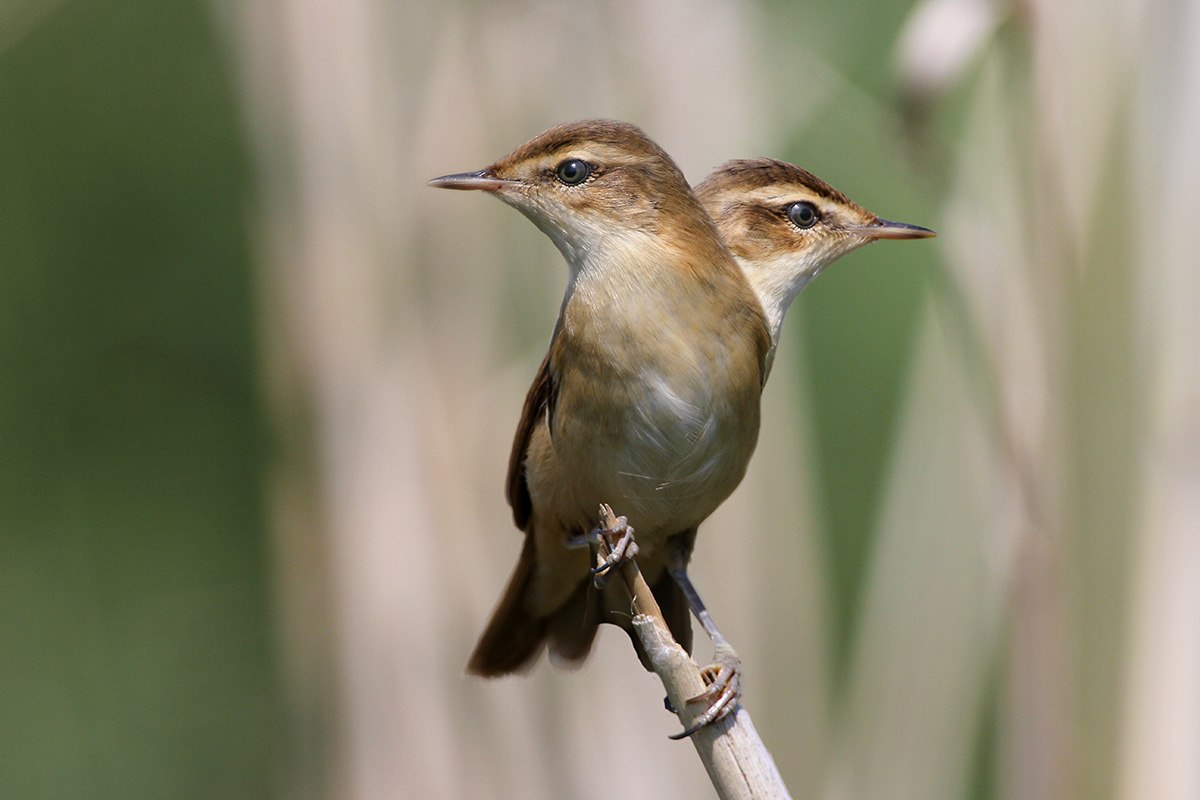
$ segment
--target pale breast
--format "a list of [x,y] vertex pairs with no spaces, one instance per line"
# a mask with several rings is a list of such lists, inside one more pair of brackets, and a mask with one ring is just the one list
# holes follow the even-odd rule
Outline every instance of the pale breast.
[[649,363],[635,371],[624,365],[606,370],[567,367],[562,382],[548,444],[553,449],[552,475],[530,476],[531,491],[537,493],[539,486],[570,486],[566,496],[558,493],[556,505],[591,519],[599,502],[609,502],[619,513],[627,515],[643,537],[674,534],[701,522],[733,491],[742,478],[757,437],[758,420],[757,388],[730,388],[718,365],[691,357],[683,367]]
[[667,503],[675,503],[700,496],[722,477],[721,473],[728,468],[729,449],[737,449],[725,404],[714,398],[711,384],[706,381],[672,382],[669,377],[648,369],[641,376],[642,393],[629,414],[629,434],[622,454],[619,474],[629,496],[657,496]]
[[762,316],[740,310],[759,308],[750,287],[736,270],[726,286],[718,269],[701,281],[696,274],[631,257],[606,261],[603,271],[582,269],[569,290],[549,357],[558,388],[543,463],[530,462],[529,485],[536,508],[539,492],[565,526],[573,520],[594,520],[598,503],[608,503],[631,520],[641,538],[669,536],[699,524],[732,492],[743,476],[758,435],[762,351],[770,342]]

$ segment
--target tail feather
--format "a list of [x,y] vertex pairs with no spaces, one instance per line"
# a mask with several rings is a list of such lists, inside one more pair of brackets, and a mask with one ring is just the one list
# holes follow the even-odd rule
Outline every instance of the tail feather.
[[550,614],[535,614],[530,611],[529,595],[532,590],[536,561],[534,537],[527,534],[518,562],[502,597],[466,666],[466,673],[483,677],[494,677],[525,671],[535,662],[548,643],[555,666],[574,667],[580,665],[590,652],[600,619],[599,598],[589,579],[583,578],[565,603]]
[[569,599],[551,618],[549,634],[551,662],[557,667],[578,668],[589,654],[601,620],[601,609],[600,594],[589,577],[582,580]]
[[544,646],[548,627],[548,619],[530,613],[527,608],[526,597],[530,588],[535,564],[535,555],[532,537],[527,536],[517,564],[506,589],[485,630],[478,641],[466,667],[467,673],[484,677],[493,677],[523,671],[533,664]]
[[[483,677],[495,677],[524,671],[533,665],[545,648],[549,646],[551,661],[558,667],[577,668],[589,655],[600,621],[610,622],[626,630],[642,663],[650,670],[649,661],[632,627],[627,598],[621,593],[622,601],[595,588],[589,576],[584,576],[563,604],[546,615],[529,611],[535,604],[530,601],[537,560],[534,535],[527,535],[517,564],[505,590],[466,666],[466,673]],[[693,642],[690,609],[683,592],[667,570],[663,569],[650,588],[676,641],[690,653]]]
[[664,618],[676,642],[690,654],[693,647],[693,633],[691,621],[691,610],[683,591],[668,571],[664,569],[659,577],[650,588],[659,606]]

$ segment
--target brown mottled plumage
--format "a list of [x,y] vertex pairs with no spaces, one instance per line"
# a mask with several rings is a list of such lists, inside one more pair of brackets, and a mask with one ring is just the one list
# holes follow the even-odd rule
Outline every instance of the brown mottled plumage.
[[592,586],[589,551],[580,538],[597,526],[599,503],[609,503],[636,525],[640,566],[680,643],[691,647],[689,608],[664,562],[680,568],[690,552],[697,527],[740,483],[758,436],[760,396],[771,339],[764,313],[751,287],[673,160],[636,127],[618,122],[588,121],[559,126],[531,140],[485,170],[431,180],[434,187],[487,190],[522,212],[555,242],[567,261],[571,276],[549,351],[528,394],[513,446],[507,487],[516,525],[527,535],[515,572],[468,664],[468,672],[488,676],[518,671],[532,663],[547,642],[557,662],[576,663],[588,655],[598,622],[610,621],[628,629],[629,611]]

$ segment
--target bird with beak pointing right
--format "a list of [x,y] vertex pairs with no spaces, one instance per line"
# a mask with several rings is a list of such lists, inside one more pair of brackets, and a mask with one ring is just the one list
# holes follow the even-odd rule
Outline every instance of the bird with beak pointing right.
[[758,438],[762,392],[786,309],[808,280],[837,257],[875,239],[931,236],[928,230],[879,220],[803,170],[776,161],[729,162],[700,185],[699,199],[669,155],[632,124],[592,119],[551,128],[485,169],[433,179],[431,187],[489,192],[521,212],[553,241],[569,265],[566,292],[546,355],[525,400],[510,459],[506,494],[525,542],[507,587],[467,664],[468,673],[491,677],[524,670],[548,647],[555,663],[572,666],[587,657],[599,622],[610,622],[632,632],[628,603],[594,576],[589,542],[602,533],[598,509],[603,502],[623,512],[637,527],[637,547],[627,546],[629,529],[615,553],[636,559],[677,641],[691,652],[690,612],[695,614],[716,645],[714,663],[705,668],[709,709],[687,733],[730,712],[736,705],[739,663],[736,654],[717,630],[686,574],[698,527],[740,483]]

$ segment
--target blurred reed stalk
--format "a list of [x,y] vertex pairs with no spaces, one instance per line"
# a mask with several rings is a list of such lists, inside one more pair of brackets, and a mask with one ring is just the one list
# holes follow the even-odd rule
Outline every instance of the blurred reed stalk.
[[[982,52],[971,74],[971,111],[949,206],[948,235],[955,275],[981,339],[986,389],[994,392],[996,441],[1005,455],[1013,486],[1007,531],[1015,543],[996,788],[1004,797],[1195,797],[1200,788],[1200,707],[1194,677],[1200,664],[1200,610],[1194,580],[1183,581],[1176,563],[1197,566],[1196,479],[1196,358],[1185,364],[1178,344],[1185,335],[1198,342],[1196,325],[1178,313],[1178,296],[1196,297],[1196,226],[1170,224],[1176,214],[1197,218],[1195,192],[1178,190],[1180,173],[1195,177],[1198,150],[1195,45],[1197,4],[1110,4],[1100,7],[1033,1],[1014,9],[994,40],[979,39]],[[930,2],[923,7],[963,12],[980,3]]]

